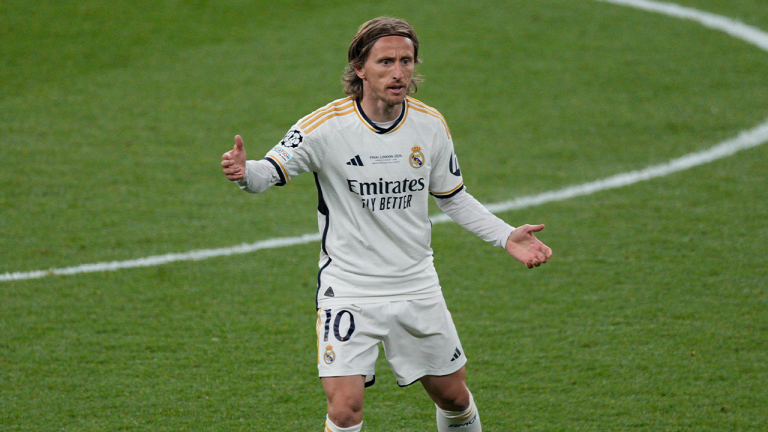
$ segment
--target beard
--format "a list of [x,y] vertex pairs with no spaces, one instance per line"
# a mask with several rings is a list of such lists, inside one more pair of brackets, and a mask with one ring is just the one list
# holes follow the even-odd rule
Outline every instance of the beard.
[[383,89],[376,89],[370,88],[371,95],[375,99],[384,103],[390,106],[398,105],[403,102],[409,93],[410,81],[402,83],[402,90],[400,94],[392,94],[390,90],[391,86],[384,87]]

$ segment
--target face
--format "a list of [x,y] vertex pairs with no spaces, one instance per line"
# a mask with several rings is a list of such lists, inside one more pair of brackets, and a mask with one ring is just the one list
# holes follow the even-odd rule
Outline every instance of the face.
[[362,67],[354,69],[363,82],[363,101],[373,102],[378,105],[382,104],[392,106],[402,103],[408,92],[415,66],[413,42],[408,38],[397,36],[388,36],[377,40],[371,49],[366,62]]

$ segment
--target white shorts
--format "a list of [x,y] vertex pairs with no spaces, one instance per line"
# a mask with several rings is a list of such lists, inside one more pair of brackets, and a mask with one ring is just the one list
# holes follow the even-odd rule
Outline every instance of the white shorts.
[[399,386],[408,386],[426,375],[443,376],[458,371],[467,361],[451,317],[442,295],[426,299],[322,308],[318,310],[317,334],[318,338],[318,368],[320,377],[366,375],[366,386],[372,385],[375,380],[375,367],[379,341],[383,344],[385,355],[396,376]]

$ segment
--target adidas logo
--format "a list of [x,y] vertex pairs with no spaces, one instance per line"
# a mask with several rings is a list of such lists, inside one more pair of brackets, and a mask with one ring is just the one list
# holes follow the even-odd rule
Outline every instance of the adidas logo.
[[335,297],[334,290],[333,292],[332,287],[330,287],[325,291],[324,296],[329,297]]
[[357,166],[364,166],[364,165],[359,155],[356,155],[356,156],[346,163],[346,165]]
[[461,351],[457,348],[456,348],[452,359],[451,362],[452,362],[458,359],[461,355]]

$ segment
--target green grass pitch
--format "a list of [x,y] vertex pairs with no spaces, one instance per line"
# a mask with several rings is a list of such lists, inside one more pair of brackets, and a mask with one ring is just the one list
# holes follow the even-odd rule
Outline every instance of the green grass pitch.
[[[284,188],[256,196],[242,193],[219,172],[220,155],[232,147],[234,134],[242,134],[250,158],[260,158],[298,118],[342,95],[340,81],[348,44],[360,23],[383,14],[409,19],[419,33],[425,80],[416,97],[442,111],[451,128],[468,190],[482,202],[492,203],[563,188],[642,168],[708,148],[768,120],[768,52],[700,24],[597,1],[234,1],[6,1],[0,4],[0,275],[220,247],[316,232],[316,195],[312,176],[298,177]],[[556,256],[542,268],[530,271],[453,223],[434,225],[433,246],[443,289],[468,356],[468,379],[487,431],[755,431],[768,425],[768,231],[767,144],[705,165],[627,187],[500,214],[509,224],[546,223],[542,237]],[[136,269],[0,282],[0,431],[320,431],[326,404],[316,373],[314,300],[318,243],[219,258]],[[400,390],[382,358],[376,385],[366,392],[365,431],[434,431],[434,407],[418,385]],[[678,4],[735,19],[768,32],[768,11],[763,0],[680,0]]]

